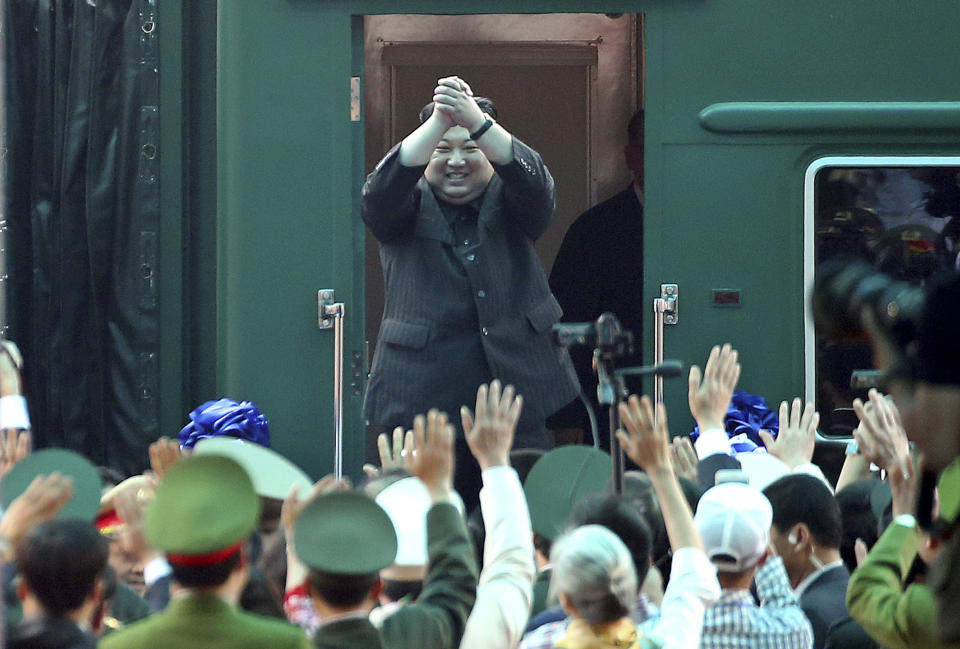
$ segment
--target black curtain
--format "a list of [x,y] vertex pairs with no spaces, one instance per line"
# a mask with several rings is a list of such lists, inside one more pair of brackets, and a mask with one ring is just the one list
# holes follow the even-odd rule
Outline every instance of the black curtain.
[[7,162],[6,199],[10,337],[21,346],[25,360],[27,394],[37,447],[59,446],[79,451],[95,462],[133,474],[147,464],[147,446],[158,434],[159,345],[157,280],[159,223],[159,49],[157,0],[4,0],[5,28]]

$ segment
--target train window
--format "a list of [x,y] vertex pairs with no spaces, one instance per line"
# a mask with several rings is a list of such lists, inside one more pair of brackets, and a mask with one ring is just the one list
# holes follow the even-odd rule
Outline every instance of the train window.
[[[848,436],[858,421],[851,408],[854,397],[865,398],[867,389],[876,383],[871,347],[851,304],[865,295],[864,305],[878,311],[877,321],[888,322],[885,309],[895,295],[901,310],[892,326],[899,346],[910,346],[919,288],[936,271],[960,263],[960,157],[834,157],[817,160],[808,168],[805,179],[805,229],[806,331],[805,342],[807,395],[815,397],[823,434]],[[818,300],[810,301],[815,272],[818,277]]]

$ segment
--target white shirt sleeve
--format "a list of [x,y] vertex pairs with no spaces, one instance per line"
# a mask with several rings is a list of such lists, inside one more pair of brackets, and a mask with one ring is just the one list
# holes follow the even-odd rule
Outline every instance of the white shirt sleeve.
[[721,453],[729,455],[731,451],[729,438],[725,430],[718,428],[714,428],[701,432],[694,444],[699,459],[703,459],[714,454]]
[[677,549],[673,556],[670,578],[660,608],[660,616],[648,634],[664,649],[695,649],[699,648],[705,609],[719,599],[721,591],[716,575],[716,570],[703,551],[697,548],[685,547]]
[[530,518],[521,483],[513,468],[503,466],[488,469],[482,473],[483,487],[480,493],[480,504],[486,530],[484,546],[484,566],[480,574],[475,604],[469,616],[460,646],[461,649],[513,649],[521,640],[527,623],[532,602],[532,588],[536,573]]
[[30,429],[31,427],[25,396],[15,394],[0,397],[0,429],[5,429],[9,428],[18,429]]
[[172,570],[165,556],[159,556],[152,559],[145,564],[143,570],[143,576],[145,584],[148,588],[162,578],[172,573]]

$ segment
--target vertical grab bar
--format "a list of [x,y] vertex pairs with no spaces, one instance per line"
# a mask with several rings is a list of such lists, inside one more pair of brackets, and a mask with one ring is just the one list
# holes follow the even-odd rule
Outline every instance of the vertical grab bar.
[[[653,303],[654,319],[654,364],[659,365],[663,363],[664,357],[664,325],[675,325],[678,321],[678,301],[679,293],[677,284],[661,284],[661,292],[660,297],[654,299]],[[663,403],[663,375],[654,374],[654,405]]]
[[343,381],[344,325],[345,307],[344,303],[335,303],[333,289],[323,289],[318,292],[319,325],[321,329],[334,329],[334,337],[333,415],[334,421],[334,474],[337,479],[343,477]]
[[[658,365],[663,362],[664,352],[664,315],[666,307],[666,301],[662,298],[654,298],[653,304],[654,320],[654,356],[653,361],[654,365]],[[653,378],[654,380],[654,406],[663,402],[663,377],[656,373]]]

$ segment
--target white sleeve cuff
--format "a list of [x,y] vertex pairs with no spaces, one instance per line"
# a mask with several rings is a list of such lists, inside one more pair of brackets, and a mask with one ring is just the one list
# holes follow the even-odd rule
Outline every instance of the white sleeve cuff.
[[719,453],[729,455],[731,450],[728,436],[725,430],[718,428],[714,428],[701,432],[694,444],[697,452],[698,458],[703,459],[711,455]]
[[172,570],[165,556],[159,556],[152,559],[145,564],[143,570],[143,574],[145,585],[149,587],[160,579],[172,573]]
[[9,395],[0,397],[0,429],[5,429],[9,428],[18,429],[29,429],[31,428],[26,399],[21,395]]
[[494,466],[483,471],[481,475],[484,487],[507,480],[510,480],[510,474],[516,476],[516,472],[512,467],[506,465]]

